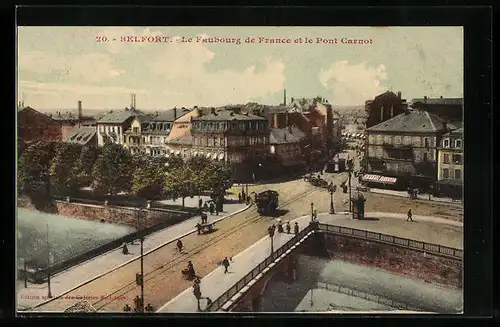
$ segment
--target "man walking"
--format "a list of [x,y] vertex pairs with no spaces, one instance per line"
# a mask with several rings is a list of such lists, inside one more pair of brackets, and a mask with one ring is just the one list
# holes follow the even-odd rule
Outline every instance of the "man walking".
[[177,244],[176,243],[179,252],[182,252],[183,247],[183,243],[182,243],[181,239],[178,239]]
[[228,271],[228,268],[230,264],[229,265],[229,261],[227,257],[226,256],[222,263],[225,269],[224,271],[225,275]]
[[410,208],[407,215],[407,220],[405,221],[409,221],[413,222],[412,216],[412,212]]

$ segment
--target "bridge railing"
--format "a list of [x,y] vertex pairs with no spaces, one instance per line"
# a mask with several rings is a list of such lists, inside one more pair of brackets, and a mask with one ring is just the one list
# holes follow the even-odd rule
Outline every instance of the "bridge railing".
[[204,311],[217,311],[235,295],[240,291],[257,276],[261,273],[278,258],[287,251],[316,227],[313,225],[309,225],[301,231],[274,252],[242,278],[235,284],[209,305]]
[[352,228],[319,223],[319,229],[322,230],[340,235],[352,236],[368,240],[372,240],[379,241],[426,252],[451,257],[457,259],[463,259],[463,250],[425,242],[403,238],[385,234]]

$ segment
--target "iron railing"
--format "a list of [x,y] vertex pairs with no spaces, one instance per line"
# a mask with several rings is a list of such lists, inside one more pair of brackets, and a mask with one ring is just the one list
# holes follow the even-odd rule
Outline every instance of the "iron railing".
[[340,235],[352,236],[358,238],[392,244],[402,247],[422,251],[433,254],[449,257],[455,259],[463,259],[463,250],[444,246],[443,245],[433,244],[415,240],[408,239],[380,233],[346,227],[324,224],[319,224],[319,229],[332,233]]
[[315,228],[315,226],[310,224],[273,253],[269,256],[235,284],[209,305],[204,311],[217,311],[235,295],[247,285],[251,281],[257,276],[264,271],[267,267],[288,250]]

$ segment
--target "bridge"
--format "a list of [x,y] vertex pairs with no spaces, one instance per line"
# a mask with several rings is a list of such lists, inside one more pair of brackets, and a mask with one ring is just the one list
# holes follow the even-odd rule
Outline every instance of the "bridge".
[[[398,267],[419,272],[429,282],[450,283],[461,288],[462,278],[462,268],[463,250],[370,231],[315,222],[311,223],[296,235],[278,234],[274,238],[279,247],[272,253],[263,257],[260,251],[252,251],[254,267],[248,267],[245,275],[235,282],[229,283],[232,277],[228,276],[227,280],[223,280],[217,285],[210,284],[211,274],[202,279],[202,293],[212,295],[217,294],[216,299],[203,296],[197,301],[191,291],[187,290],[161,308],[157,312],[188,311],[194,311],[199,304],[199,311],[212,312],[250,311],[255,312],[261,311],[261,304],[262,296],[270,280],[277,275],[290,282],[296,279],[296,265],[298,256],[313,250],[324,249],[330,258],[344,258],[344,256],[355,256],[359,259],[389,263]],[[350,288],[318,281],[318,288],[334,289],[339,292],[387,304],[392,307],[407,310],[415,310],[410,304],[396,302],[383,297]],[[255,245],[264,249],[268,244]],[[256,260],[260,254],[261,260]]]

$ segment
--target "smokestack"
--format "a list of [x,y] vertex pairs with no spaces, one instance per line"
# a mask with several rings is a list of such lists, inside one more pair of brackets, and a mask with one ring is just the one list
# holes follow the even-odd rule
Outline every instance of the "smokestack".
[[78,101],[78,123],[79,127],[80,127],[83,115],[82,112],[82,101],[80,101],[82,100]]
[[173,108],[174,114],[174,122],[177,118],[177,108],[175,107]]
[[286,106],[286,89],[284,89],[284,94],[283,105]]
[[399,100],[401,100],[402,93],[400,92],[398,92],[397,95]]
[[134,109],[134,94],[131,94],[131,96],[130,109]]

